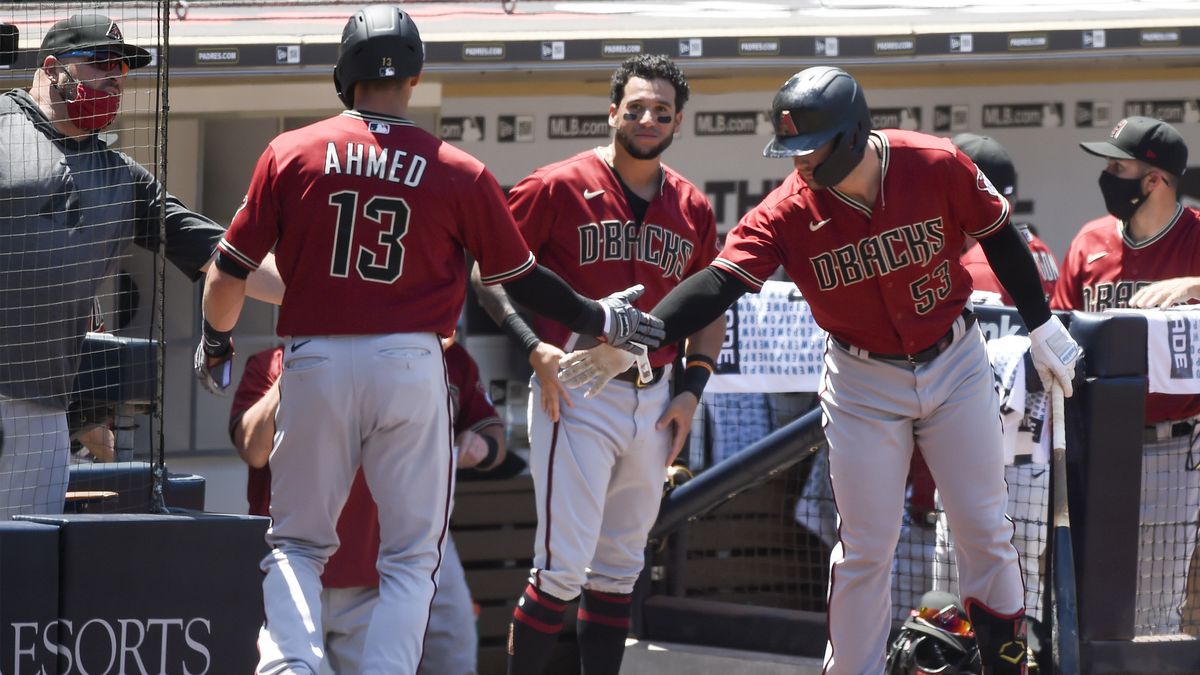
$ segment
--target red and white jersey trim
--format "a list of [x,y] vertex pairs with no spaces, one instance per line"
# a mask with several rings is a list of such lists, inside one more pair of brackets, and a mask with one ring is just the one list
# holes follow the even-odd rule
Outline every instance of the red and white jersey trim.
[[492,285],[505,283],[514,280],[523,276],[537,265],[535,257],[531,252],[525,263],[511,270],[498,274],[482,276],[481,280],[484,285]]
[[240,251],[226,240],[223,237],[217,244],[218,249],[236,263],[252,272],[259,268],[259,263],[249,256]]

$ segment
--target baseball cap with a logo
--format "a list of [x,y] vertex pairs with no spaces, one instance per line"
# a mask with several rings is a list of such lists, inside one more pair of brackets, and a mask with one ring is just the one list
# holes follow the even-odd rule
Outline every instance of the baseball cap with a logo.
[[130,68],[139,68],[149,65],[152,57],[148,51],[140,47],[125,43],[122,33],[114,20],[101,14],[76,14],[54,24],[44,37],[39,53],[39,62],[44,62],[46,57],[52,55],[56,56],[76,50],[106,50],[121,54],[126,60]]
[[1142,116],[1131,116],[1120,121],[1113,129],[1107,141],[1079,143],[1084,150],[1094,155],[1112,159],[1136,159],[1178,176],[1183,174],[1187,168],[1188,154],[1187,146],[1178,131],[1165,122]]

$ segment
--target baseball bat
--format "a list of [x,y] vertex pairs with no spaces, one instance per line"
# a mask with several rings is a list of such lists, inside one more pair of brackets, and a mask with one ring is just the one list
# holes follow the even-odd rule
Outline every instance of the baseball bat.
[[1077,675],[1080,671],[1077,603],[1066,472],[1066,422],[1063,392],[1057,381],[1051,388],[1051,414],[1053,447],[1052,452],[1053,505],[1052,608],[1053,612],[1052,631],[1052,648],[1055,673],[1059,675]]

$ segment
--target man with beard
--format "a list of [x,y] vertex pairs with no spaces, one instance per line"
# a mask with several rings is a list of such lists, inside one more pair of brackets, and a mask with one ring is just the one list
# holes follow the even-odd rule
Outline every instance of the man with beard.
[[[1200,212],[1180,203],[1179,184],[1188,167],[1188,148],[1180,132],[1164,121],[1135,115],[1118,122],[1106,140],[1080,144],[1083,150],[1106,161],[1098,181],[1107,214],[1083,225],[1068,250],[1052,307],[1094,312],[1126,308],[1153,309],[1194,302],[1200,298]],[[1139,635],[1179,633],[1188,563],[1194,553],[1197,516],[1193,496],[1200,487],[1200,476],[1193,458],[1197,422],[1200,418],[1200,394],[1147,392],[1143,439],[1143,484],[1140,521],[1139,582],[1134,626]]]
[[[497,287],[475,285],[485,309],[525,351],[533,368],[530,402],[530,468],[534,478],[539,523],[535,544],[534,565],[510,626],[509,674],[541,674],[560,631],[567,602],[580,595],[577,629],[583,671],[591,675],[618,674],[630,617],[630,594],[641,570],[647,534],[656,517],[667,468],[680,451],[724,335],[724,314],[685,339],[686,367],[672,398],[668,378],[679,347],[673,344],[648,353],[653,376],[643,380],[635,370],[624,370],[604,392],[573,401],[556,378],[563,352],[595,345],[560,323],[538,319],[533,329],[524,322]],[[646,286],[637,305],[651,307],[684,278],[706,267],[716,254],[715,216],[703,192],[659,160],[682,123],[689,87],[675,63],[661,55],[643,55],[624,61],[611,78],[609,115],[614,141],[536,170],[512,189],[508,201],[525,239],[541,263],[564,278],[579,294],[596,299],[634,283]]]

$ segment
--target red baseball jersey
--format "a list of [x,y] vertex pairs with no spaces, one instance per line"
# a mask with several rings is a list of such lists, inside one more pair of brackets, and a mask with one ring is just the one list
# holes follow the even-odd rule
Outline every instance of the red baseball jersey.
[[[523,236],[540,263],[560,275],[577,293],[596,300],[637,283],[645,285],[645,293],[633,304],[647,312],[682,280],[708,265],[717,253],[715,216],[704,192],[664,164],[660,189],[649,204],[642,223],[636,222],[617,175],[595,148],[537,170],[510,189],[509,203]],[[563,348],[571,332],[563,325],[537,316],[534,326],[542,339]],[[669,344],[651,353],[651,363],[656,367],[673,361],[677,346]]]
[[[327,563],[322,579],[323,585],[333,588],[345,588],[378,585],[379,579],[376,567],[380,538],[377,508],[360,468],[357,474],[337,525],[340,546]],[[466,429],[478,432],[487,427],[502,423],[479,381],[478,367],[465,349],[454,343],[445,353],[447,371],[454,409],[454,431],[456,435]],[[282,373],[283,347],[258,352],[247,361],[245,371],[233,400],[231,412],[231,429],[243,413],[261,398]],[[250,514],[269,515],[271,477],[269,468],[248,468],[247,495]]]
[[[1129,300],[1138,289],[1160,280],[1200,275],[1200,211],[1179,206],[1173,220],[1160,232],[1146,241],[1135,243],[1125,236],[1124,224],[1110,214],[1085,224],[1073,240],[1064,259],[1061,275],[1051,304],[1054,309],[1093,311],[1128,307]],[[1182,420],[1200,414],[1200,396],[1147,394],[1146,421],[1151,424],[1169,420]]]
[[465,247],[479,262],[485,283],[494,284],[517,279],[532,270],[536,263],[517,230],[498,184],[482,162],[398,117],[349,111],[275,138],[259,159],[243,203],[219,246],[223,255],[253,271],[272,248],[286,289],[276,330],[281,336],[431,332],[449,336],[459,318],[466,292]]
[[[1013,302],[1011,297],[1001,284],[993,272],[982,248],[977,244],[973,244],[969,250],[962,255],[961,262],[971,277],[974,290],[994,292],[1000,294],[1003,304],[1012,306]],[[1032,233],[1025,224],[1017,224],[1017,229],[1026,241],[1037,267],[1047,301],[1052,297],[1059,274],[1058,263],[1053,253],[1041,239]]]
[[978,239],[991,235],[1007,222],[1010,207],[971,160],[947,140],[919,133],[889,129],[872,133],[880,145],[881,185],[875,204],[867,205],[833,188],[812,191],[796,171],[743,218],[727,237],[723,251],[713,264],[758,291],[781,264],[809,302],[815,321],[832,335],[868,351],[891,354],[920,352],[943,336],[963,309],[971,293],[971,279],[959,261],[966,233]]

